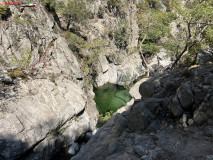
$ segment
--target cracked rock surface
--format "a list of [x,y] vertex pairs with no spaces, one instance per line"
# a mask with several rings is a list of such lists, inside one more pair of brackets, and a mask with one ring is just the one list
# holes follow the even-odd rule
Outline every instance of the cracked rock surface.
[[[84,149],[79,154],[72,158],[72,160],[91,159],[99,160],[104,159],[109,160],[132,159],[137,160],[141,159],[146,160],[180,160],[197,159],[208,160],[213,157],[213,150],[212,146],[213,142],[213,91],[212,80],[213,66],[209,66],[193,68],[188,68],[188,74],[182,70],[165,73],[159,76],[147,79],[139,86],[137,85],[138,89],[142,90],[142,99],[135,101],[130,110],[122,113],[118,113],[111,118],[97,133],[86,145]],[[152,86],[152,96],[145,96],[142,87],[147,84]]]

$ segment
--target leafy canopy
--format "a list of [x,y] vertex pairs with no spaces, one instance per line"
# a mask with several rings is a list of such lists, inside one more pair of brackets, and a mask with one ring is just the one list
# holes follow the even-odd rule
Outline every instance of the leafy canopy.
[[161,44],[160,39],[166,36],[170,33],[170,27],[169,25],[176,17],[174,13],[170,12],[161,11],[157,0],[148,0],[144,2],[146,3],[141,4],[137,4],[139,10],[137,14],[139,30],[139,41],[142,42],[143,40],[142,48],[144,53],[152,54],[156,53],[159,49]]

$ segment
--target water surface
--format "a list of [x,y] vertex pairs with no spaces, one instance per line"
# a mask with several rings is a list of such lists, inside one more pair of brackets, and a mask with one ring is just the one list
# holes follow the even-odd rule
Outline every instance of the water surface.
[[95,95],[95,99],[94,99],[96,103],[97,108],[99,112],[99,114],[103,114],[103,115],[107,112],[108,112],[112,111],[113,113],[117,111],[120,108],[126,105],[126,103],[130,101],[131,99],[131,95],[130,95],[128,90],[123,87],[109,83],[105,85],[94,89]]

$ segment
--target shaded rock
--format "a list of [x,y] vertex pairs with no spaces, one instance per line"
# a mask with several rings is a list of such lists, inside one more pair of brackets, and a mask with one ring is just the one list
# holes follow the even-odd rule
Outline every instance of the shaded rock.
[[151,82],[144,82],[140,85],[139,90],[140,95],[141,93],[142,98],[147,98],[151,97],[154,93],[154,87]]
[[194,98],[191,88],[192,87],[188,84],[187,83],[183,84],[177,91],[177,94],[178,98],[180,101],[180,103],[184,110],[185,109],[189,109],[193,103],[194,102]]
[[129,92],[131,96],[135,99],[141,99],[141,94],[139,92],[139,88],[141,84],[142,83],[148,80],[148,78],[144,78],[142,79],[135,84],[133,85],[135,86],[131,87]]
[[178,117],[180,117],[182,115],[183,111],[181,107],[178,99],[176,98],[174,98],[168,107],[170,110],[173,116]]
[[205,83],[209,85],[213,86],[213,74],[208,75],[205,79]]
[[145,104],[146,103],[141,102],[136,104],[130,109],[130,110],[127,120],[127,124],[130,129],[135,132],[139,132],[139,133],[143,131],[147,126],[150,122],[155,116],[150,112]]
[[68,151],[69,154],[74,155],[78,152],[80,148],[78,143],[73,143],[70,147]]

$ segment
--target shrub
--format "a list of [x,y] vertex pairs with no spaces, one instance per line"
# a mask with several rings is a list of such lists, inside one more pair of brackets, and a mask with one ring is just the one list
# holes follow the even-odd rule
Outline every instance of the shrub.
[[16,65],[20,68],[24,68],[28,66],[30,63],[32,55],[32,53],[29,47],[26,47],[26,48],[22,50],[21,57],[19,60],[15,55],[12,57],[12,63]]
[[108,34],[109,39],[112,40],[113,38],[113,31],[111,29]]
[[103,18],[104,12],[104,10],[100,5],[98,11],[97,15],[99,18]]
[[69,46],[73,52],[79,52],[80,49],[84,43],[84,42],[83,38],[82,38],[75,34],[71,32],[67,31],[64,32],[64,37],[65,37],[69,45]]
[[17,24],[26,25],[24,24],[28,25],[32,25],[29,21],[23,20],[16,14],[14,16],[14,20]]
[[57,84],[55,80],[55,78],[56,77],[52,76],[50,78],[51,83],[52,81],[57,87]]
[[107,2],[108,8],[110,11],[116,7],[118,7],[120,4],[121,3],[117,0],[108,0]]
[[113,114],[113,113],[111,110],[110,112],[106,112],[104,116],[103,114],[99,115],[98,124],[97,122],[97,127],[100,128],[102,126],[110,119]]
[[43,48],[40,46],[38,50],[38,54],[41,55],[43,54]]
[[10,7],[9,9],[8,5],[4,5],[6,6],[0,6],[0,18],[2,19],[6,19],[10,14],[11,16]]
[[122,49],[127,49],[125,48],[129,45],[128,44],[129,35],[126,28],[128,27],[125,26],[121,26],[123,27],[118,27],[120,28],[116,31],[115,32],[114,34],[115,44],[117,47],[117,48]]
[[57,5],[56,4],[55,0],[42,0],[42,4],[47,7],[47,6],[51,8],[53,8]]
[[14,79],[18,77],[25,78],[26,78],[26,76],[21,69],[14,69],[16,70],[12,70],[10,73],[10,77]]
[[86,26],[89,15],[86,6],[86,2],[85,4],[84,0],[69,0],[65,3],[62,1],[56,3],[56,7],[55,7],[58,14],[61,14],[65,16],[67,21],[67,27],[68,29],[71,22],[79,23],[85,26]]

